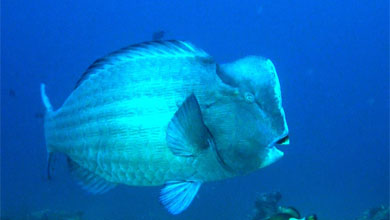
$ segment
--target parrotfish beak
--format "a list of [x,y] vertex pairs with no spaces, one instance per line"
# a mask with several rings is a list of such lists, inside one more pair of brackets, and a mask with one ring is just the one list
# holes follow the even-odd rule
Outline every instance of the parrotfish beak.
[[265,157],[263,162],[261,164],[259,168],[262,168],[268,166],[283,157],[284,153],[275,147],[273,145],[272,147],[267,149],[266,157]]
[[287,134],[278,139],[274,142],[269,145],[269,147],[267,147],[267,151],[266,156],[261,164],[259,168],[262,168],[267,166],[275,162],[280,159],[284,156],[284,153],[275,147],[275,145],[288,145],[289,143],[289,137],[287,132],[286,132]]

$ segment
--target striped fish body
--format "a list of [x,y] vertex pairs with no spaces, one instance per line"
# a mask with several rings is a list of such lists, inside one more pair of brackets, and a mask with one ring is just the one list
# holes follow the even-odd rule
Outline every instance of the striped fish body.
[[65,102],[61,108],[54,112],[49,112],[45,119],[45,133],[49,152],[63,152],[73,161],[80,166],[110,182],[141,186],[160,185],[170,180],[183,179],[199,179],[206,181],[224,178],[227,174],[221,170],[214,157],[207,155],[203,158],[179,157],[173,154],[166,145],[166,130],[169,122],[180,105],[191,93],[195,94],[202,106],[207,104],[213,96],[216,77],[216,65],[211,58],[204,52],[184,43],[171,43],[167,45],[142,45],[146,48],[127,48],[95,62],[87,71],[82,80]]
[[170,213],[177,214],[186,209],[194,198],[203,182],[219,180],[249,173],[266,166],[281,158],[284,154],[275,147],[275,144],[289,144],[287,124],[282,106],[279,81],[274,67],[271,61],[262,57],[250,56],[228,64],[217,65],[208,54],[188,43],[179,41],[157,41],[138,44],[122,49],[97,60],[87,69],[62,107],[54,111],[45,92],[45,86],[41,85],[42,100],[47,110],[45,117],[45,134],[50,168],[52,153],[59,152],[67,155],[71,173],[78,179],[81,186],[92,193],[102,193],[111,189],[117,184],[144,186],[166,185],[161,191],[160,200]]

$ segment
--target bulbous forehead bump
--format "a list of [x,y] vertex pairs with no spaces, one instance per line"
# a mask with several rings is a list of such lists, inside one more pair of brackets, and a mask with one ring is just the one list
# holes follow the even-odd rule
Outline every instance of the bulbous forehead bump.
[[258,85],[254,88],[260,91],[262,90],[260,89],[269,89],[278,107],[279,108],[281,108],[282,102],[281,92],[280,85],[276,70],[274,65],[271,60],[267,59],[266,60],[266,61],[262,63],[264,68],[264,71],[259,74],[261,79],[257,78],[259,85]]
[[259,101],[264,101],[265,98],[268,99],[272,97],[272,101],[279,107],[281,107],[281,93],[279,81],[276,71],[275,67],[271,60],[263,57],[257,56],[249,56],[229,64],[223,65],[223,69],[225,73],[230,79],[234,79],[235,84],[239,87],[242,93],[250,92],[254,94]]
[[285,130],[286,134],[288,131],[284,111],[282,105],[281,89],[275,66],[271,60],[260,56],[249,56],[228,64],[226,64],[223,69],[227,75],[234,80],[242,95],[245,96],[246,93],[253,93],[255,97],[255,100],[264,113],[271,117],[277,130]]

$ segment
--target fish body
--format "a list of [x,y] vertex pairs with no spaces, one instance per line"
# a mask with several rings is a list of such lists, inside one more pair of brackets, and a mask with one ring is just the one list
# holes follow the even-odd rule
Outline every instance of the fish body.
[[[220,180],[248,173],[270,164],[281,157],[282,153],[274,147],[275,143],[288,136],[288,130],[281,102],[279,83],[272,62],[264,58],[250,57],[232,64],[218,65],[208,54],[189,43],[178,41],[159,41],[139,44],[124,48],[98,60],[87,69],[62,107],[54,111],[45,92],[45,86],[41,85],[42,98],[47,110],[45,117],[45,136],[49,156],[56,151],[67,155],[70,169],[84,188],[93,193],[104,193],[119,184],[146,186],[166,185],[162,191],[160,199],[172,214],[177,214],[188,207],[203,182]],[[264,71],[259,76],[254,71]],[[259,81],[251,82],[252,78]],[[265,98],[257,101],[260,96]],[[251,75],[245,71],[252,71]]]

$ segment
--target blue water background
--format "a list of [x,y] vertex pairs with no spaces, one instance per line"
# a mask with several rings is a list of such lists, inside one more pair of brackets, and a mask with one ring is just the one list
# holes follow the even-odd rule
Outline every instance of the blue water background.
[[[302,214],[317,213],[320,219],[352,219],[368,208],[389,202],[389,1],[362,0],[284,1],[279,0],[247,1],[89,1],[38,1],[3,0],[1,4],[1,211],[3,216],[11,216],[49,208],[55,210],[83,210],[88,219],[244,219],[252,212],[256,193],[278,190],[283,194],[282,204],[296,206]],[[286,157],[271,166],[244,177],[204,184],[190,208],[179,216],[170,216],[158,202],[159,187],[134,187],[120,186],[108,193],[98,196],[89,195],[74,183],[67,170],[65,160],[60,160],[56,165],[56,173],[52,182],[45,179],[46,153],[43,132],[43,120],[34,116],[43,112],[38,85],[45,81],[53,106],[58,109],[71,92],[76,82],[85,69],[96,59],[112,51],[131,44],[149,40],[156,30],[166,30],[166,39],[181,39],[190,41],[210,54],[220,63],[230,62],[247,55],[262,55],[269,58],[274,62],[280,78],[284,105],[290,130],[291,144],[282,148]]]

